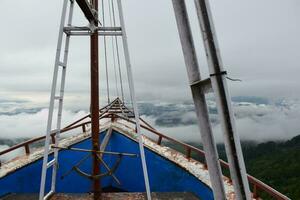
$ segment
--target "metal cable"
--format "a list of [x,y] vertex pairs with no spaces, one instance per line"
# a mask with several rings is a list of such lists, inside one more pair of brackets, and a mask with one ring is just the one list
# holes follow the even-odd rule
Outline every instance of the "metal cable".
[[[108,105],[110,102],[109,86],[108,66],[107,57],[107,50],[106,37],[104,34],[104,49],[105,61],[106,77],[106,83],[107,91]],[[102,13],[103,27],[105,27],[105,13],[104,4],[104,0],[102,0]]]
[[[117,97],[119,97],[118,81],[117,76],[116,63],[115,58],[116,60],[115,55],[114,41],[113,37],[111,41],[112,42],[112,46],[113,60],[114,72],[116,85],[116,89]],[[112,13],[111,3],[110,5],[109,3],[109,11],[110,21],[110,25],[113,26]]]
[[[119,52],[118,41],[117,36],[114,36],[115,40],[116,50],[117,55],[117,59],[119,74],[120,85],[121,89],[122,101],[124,104],[124,94],[123,85],[122,74],[121,70],[120,57]],[[114,4],[114,0],[111,0],[112,9],[113,19],[113,26],[116,27],[115,9]]]

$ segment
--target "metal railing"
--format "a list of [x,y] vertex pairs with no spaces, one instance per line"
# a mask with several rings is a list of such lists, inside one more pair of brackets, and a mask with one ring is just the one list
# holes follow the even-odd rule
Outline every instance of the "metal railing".
[[[163,134],[156,130],[141,118],[139,119],[144,123],[140,126],[151,133],[159,137],[154,142],[159,145],[162,145],[163,140],[173,143],[180,146],[184,149],[185,153],[184,152],[185,156],[188,160],[192,158],[192,153],[201,156],[205,162],[205,153],[203,150],[177,140],[173,138]],[[291,200],[287,197],[261,181],[251,175],[247,175],[249,183],[252,185],[252,190],[253,198],[259,199],[259,191],[267,194],[275,199],[280,200]],[[0,152],[0,156],[8,153],[20,148],[24,148],[27,155],[31,154],[30,153],[30,145],[37,142],[44,140],[46,136],[41,136],[21,143],[13,146],[7,149]],[[67,126],[60,131],[60,133],[64,133],[81,127],[83,132],[86,132],[86,125],[91,123],[90,121],[79,123],[90,116],[88,115],[86,116]],[[135,121],[115,113],[111,113],[107,112],[100,115],[100,120],[105,118],[109,118],[113,121],[118,118],[125,120],[135,125]],[[220,165],[226,169],[230,169],[228,163],[220,159]],[[55,143],[54,137],[56,133],[52,133],[52,143]],[[206,165],[204,161],[204,167]],[[1,162],[0,165],[1,168]]]
[[[11,147],[0,152],[0,156],[1,156],[8,153],[20,148],[24,148],[25,150],[25,152],[28,156],[30,153],[30,145],[33,145],[31,144],[36,143],[45,139],[45,136],[41,136],[41,137],[34,138],[24,142],[18,144]],[[61,129],[60,133],[68,132],[68,131],[82,127],[82,131],[85,132],[86,132],[86,125],[92,123],[89,121],[87,122],[86,122],[72,126],[67,128]],[[54,145],[55,141],[55,135],[58,133],[56,132],[55,132],[51,134],[52,142]],[[1,162],[0,165],[1,167]]]
[[[185,149],[185,156],[187,159],[191,159],[191,157],[192,153],[196,153],[194,154],[201,156],[205,161],[205,152],[202,150],[188,144],[182,142],[170,137],[165,135],[154,129],[146,125],[141,125],[141,127],[158,136],[158,140],[157,138],[156,144],[161,145],[163,140],[167,140],[168,141],[176,144],[179,145]],[[275,199],[280,200],[289,200],[291,199],[282,194],[274,189],[270,186],[266,184],[254,177],[250,175],[247,175],[248,180],[249,182],[252,186],[253,190],[252,189],[253,198],[259,199],[259,191],[264,192]],[[225,168],[225,169],[229,169],[229,164],[223,160],[219,159],[221,166]],[[135,124],[135,122],[129,119],[127,119],[121,116],[117,116],[131,123]],[[206,166],[205,162],[204,165]]]

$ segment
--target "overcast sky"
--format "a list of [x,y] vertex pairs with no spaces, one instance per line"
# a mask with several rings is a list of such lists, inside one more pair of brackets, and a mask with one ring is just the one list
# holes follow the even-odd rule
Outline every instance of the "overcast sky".
[[[223,61],[230,77],[242,79],[242,82],[229,82],[229,90],[233,96],[260,96],[272,99],[292,99],[299,98],[300,84],[299,78],[300,38],[300,0],[211,0],[212,11]],[[17,109],[45,108],[48,104],[53,70],[62,0],[30,0],[22,1],[0,0],[0,18],[1,22],[0,51],[0,112],[13,112]],[[140,101],[170,102],[177,101],[179,106],[182,101],[191,100],[189,88],[171,0],[123,0],[124,11],[137,96]],[[300,116],[300,100],[287,104],[294,105],[290,108],[278,107],[274,105],[258,106],[252,105],[236,111],[245,115],[237,119],[237,127],[242,139],[258,139],[259,141],[271,139],[288,139],[298,134],[299,126],[298,120]],[[66,86],[64,117],[64,122],[70,122],[87,112],[89,107],[89,37],[76,37],[71,40]],[[0,115],[0,126],[5,136],[15,137],[43,135],[46,127],[45,120],[47,116],[47,110],[43,109],[32,113],[24,113],[13,115]],[[186,0],[203,79],[207,77],[208,70],[199,27],[195,13],[193,0]],[[198,129],[196,125],[159,128],[163,131],[181,139],[182,132],[189,132],[199,139]],[[104,52],[103,40],[100,40],[100,93],[102,106],[106,98],[105,81]],[[108,39],[108,51],[109,79],[112,96],[116,95],[113,63],[111,53],[111,40]],[[74,26],[88,25],[78,7],[75,8]],[[223,141],[217,124],[215,128],[217,141]],[[123,56],[121,65],[124,81],[126,76]],[[125,80],[126,95],[128,95],[127,85]],[[109,27],[109,16],[105,22]],[[156,120],[149,117],[151,122]],[[260,113],[264,113],[262,118]]]
[[[216,0],[211,0],[212,11],[219,41],[223,61],[230,77],[239,78],[243,80],[242,82],[229,83],[231,95],[241,95],[262,96],[274,98],[298,98],[300,87],[299,77],[300,37],[300,0],[228,0],[224,1]],[[0,42],[0,99],[24,99],[43,104],[47,102],[51,83],[59,20],[61,12],[62,0],[30,0],[22,1],[0,0],[1,33]],[[123,3],[131,56],[133,67],[135,84],[139,100],[160,100],[165,101],[190,99],[190,95],[185,68],[174,16],[171,0],[124,0]],[[88,107],[89,103],[89,38],[78,37],[71,40],[71,45],[66,87],[66,105],[75,103]],[[194,7],[192,0],[187,0],[202,76],[207,77],[207,65]],[[101,76],[101,96],[106,95],[105,88],[103,57],[103,42],[100,42],[101,62],[100,70]],[[76,7],[74,25],[88,25]],[[109,60],[111,90],[114,95],[114,81],[112,61]],[[126,71],[124,65],[122,65],[122,72]]]

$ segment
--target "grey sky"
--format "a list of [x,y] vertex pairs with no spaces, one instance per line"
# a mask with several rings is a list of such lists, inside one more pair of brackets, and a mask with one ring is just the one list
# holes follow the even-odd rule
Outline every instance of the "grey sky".
[[[211,0],[212,10],[223,61],[229,76],[242,79],[244,82],[229,82],[229,88],[232,95],[239,95],[262,96],[272,98],[299,98],[300,84],[298,80],[300,51],[300,28],[299,24],[300,14],[300,2],[296,0]],[[62,0],[30,0],[22,1],[0,0],[1,33],[0,40],[0,100],[13,100],[18,99],[29,101],[19,106],[28,108],[47,106],[49,95],[53,69]],[[155,100],[159,102],[191,100],[184,63],[176,26],[171,0],[123,0],[124,10],[137,95],[139,100]],[[281,139],[285,136],[289,138],[297,134],[300,109],[297,101],[297,106],[286,110],[270,105],[265,108],[247,107],[240,113],[245,113],[245,117],[237,119],[237,128],[243,139],[254,139],[265,140],[270,138]],[[72,112],[81,109],[88,110],[89,104],[89,38],[72,38],[67,76],[64,120],[69,122],[77,118],[79,114]],[[46,109],[34,114],[25,113],[14,116],[0,116],[0,125],[6,134],[13,136],[23,133],[24,127],[31,127],[26,131],[33,136],[43,134],[45,127]],[[196,18],[193,0],[186,0],[189,11],[196,46],[203,79],[207,77],[207,65],[198,24]],[[179,139],[183,132],[190,132],[199,139],[198,129],[196,125],[166,128],[160,126],[161,132],[171,133]],[[103,53],[103,41],[100,41],[101,63],[100,67],[101,85],[101,96],[106,95],[105,89]],[[86,21],[76,7],[74,25],[87,25]],[[110,57],[109,63],[110,85],[114,96],[115,88],[112,62]],[[255,111],[259,112],[264,111],[267,115],[258,118],[249,114]],[[221,133],[216,125],[216,139],[221,142]],[[9,105],[7,109],[13,109],[15,105]],[[121,67],[125,75],[124,62]],[[16,126],[7,126],[7,124],[19,124]]]
[[[289,97],[294,98],[299,96],[300,84],[298,80],[300,51],[300,28],[299,24],[300,14],[300,2],[296,0],[242,0],[238,1],[232,0],[212,0],[211,4],[221,51],[224,63],[230,76],[242,79],[242,83],[230,83],[230,90],[233,95],[248,95],[274,97]],[[46,103],[49,95],[57,36],[62,0],[31,0],[14,2],[9,0],[0,0],[1,33],[0,42],[0,98],[16,98],[33,100],[38,103]],[[123,2],[136,87],[139,100],[163,99],[162,101],[191,99],[180,45],[175,22],[171,0],[125,0]],[[89,76],[88,45],[88,38],[76,38],[71,41],[70,63],[67,78],[66,92],[67,98],[66,105],[76,103],[88,107]],[[196,18],[192,0],[187,0],[198,53],[203,77],[207,77],[207,68],[198,25]],[[87,25],[84,19],[76,9],[74,25]],[[104,68],[102,61],[101,70],[101,95],[105,91]],[[110,69],[110,77],[111,87],[114,88],[113,73]],[[126,70],[122,65],[123,72]]]

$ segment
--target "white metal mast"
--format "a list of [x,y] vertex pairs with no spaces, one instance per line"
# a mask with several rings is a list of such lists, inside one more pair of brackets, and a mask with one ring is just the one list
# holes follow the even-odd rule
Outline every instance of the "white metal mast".
[[[68,57],[70,36],[68,35],[66,36],[64,49],[63,56],[63,61],[61,61],[61,53],[63,41],[64,26],[66,19],[68,0],[64,0],[62,13],[60,25],[59,32],[57,47],[52,85],[48,115],[47,132],[45,142],[45,149],[44,153],[42,170],[40,190],[39,197],[40,200],[49,198],[55,191],[56,181],[56,176],[58,165],[58,149],[54,149],[54,158],[48,162],[48,158],[50,149],[50,144],[51,134],[55,134],[55,145],[58,145],[61,127],[61,123],[63,103],[64,92],[65,84],[66,70]],[[52,172],[51,190],[45,195],[45,187],[47,171],[49,167],[53,167]],[[53,113],[54,115],[55,100],[59,100],[57,119],[56,129],[52,131]],[[69,7],[68,25],[71,26],[73,11],[74,3],[72,0]],[[59,68],[61,67],[62,71],[60,81],[60,86],[59,95],[57,96],[56,88],[58,80]]]
[[[118,8],[121,27],[101,27],[93,26],[94,22],[98,22],[98,14],[92,9],[92,5],[86,0],[76,0],[88,21],[89,20],[91,27],[76,27],[71,25],[75,0],[64,0],[60,25],[59,32],[55,62],[50,101],[47,125],[45,144],[45,148],[43,160],[41,180],[39,198],[39,200],[49,199],[55,192],[56,186],[56,180],[58,165],[58,154],[59,148],[55,148],[52,151],[50,147],[50,141],[54,135],[55,142],[52,141],[56,147],[59,147],[59,138],[61,129],[61,125],[63,102],[65,83],[66,71],[69,48],[70,36],[89,36],[96,33],[103,36],[122,36],[125,58],[127,69],[130,92],[131,99],[133,103],[135,118],[137,126],[137,131],[143,172],[146,190],[148,199],[151,200],[149,181],[143,143],[140,128],[139,115],[135,95],[133,79],[126,34],[121,0],[118,0]],[[47,171],[49,167],[53,167],[51,181],[51,190],[46,192],[46,185]],[[52,130],[53,115],[55,108],[55,100],[59,100],[58,109],[56,129]],[[58,81],[60,66],[62,70],[60,84],[59,95],[57,95],[56,88]],[[62,57],[63,61],[61,61],[61,53],[63,45],[63,38],[64,32],[66,36],[65,39],[64,49]],[[68,18],[66,27],[65,25],[68,3],[70,1]],[[49,154],[54,152],[54,158],[48,162]]]
[[131,67],[131,63],[130,58],[128,45],[126,32],[125,27],[125,23],[123,13],[122,3],[121,0],[117,0],[118,4],[120,22],[122,29],[123,36],[122,34],[124,52],[126,65],[127,69],[128,80],[130,92],[131,100],[133,105],[133,109],[135,117],[136,124],[136,128],[138,136],[139,145],[142,164],[142,167],[144,176],[144,180],[146,189],[147,197],[148,200],[151,200],[151,194],[148,175],[147,166],[146,162],[144,149],[143,140],[141,133],[140,121],[138,109],[136,100],[135,91],[133,80],[133,75]]
[[186,66],[192,94],[199,125],[201,136],[203,142],[203,146],[205,153],[205,157],[207,164],[212,186],[213,191],[215,199],[221,200],[225,200],[226,198],[223,182],[221,169],[218,156],[217,150],[212,131],[211,125],[209,119],[209,115],[205,97],[205,92],[204,88],[207,81],[201,81],[200,71],[193,39],[189,21],[186,8],[185,2],[180,0],[173,0],[173,5],[180,38]]
[[251,195],[247,178],[247,176],[239,135],[236,130],[234,115],[232,110],[231,99],[230,97],[226,79],[226,72],[223,65],[221,57],[217,38],[214,26],[211,12],[209,2],[208,0],[194,0],[200,26],[201,27],[202,35],[207,57],[211,83],[215,94],[218,112],[220,117],[221,123],[225,141],[225,147],[228,160],[229,164],[230,173],[233,181],[235,192],[237,199],[244,199],[251,200]]
[[[226,72],[224,70],[219,50],[208,0],[195,0],[196,9],[201,29],[209,67],[210,77],[209,79],[201,80],[200,78],[198,66],[193,40],[186,9],[185,0],[172,0],[183,51],[190,81],[195,105],[201,131],[204,149],[208,156],[206,156],[208,167],[216,162],[217,154],[212,134],[203,122],[204,121],[208,122],[207,110],[203,108],[205,102],[203,92],[207,88],[212,88],[215,94],[218,113],[219,114],[224,135],[226,152],[229,163],[230,172],[233,182],[236,198],[239,200],[250,200],[251,196],[245,168],[239,136],[236,131],[233,110],[232,112],[230,96],[227,88],[226,77]],[[210,168],[210,176],[216,200],[225,198],[223,189],[222,180],[219,176],[215,178],[213,174],[220,176],[220,167]]]

